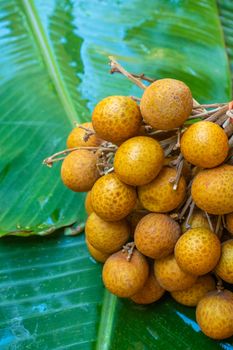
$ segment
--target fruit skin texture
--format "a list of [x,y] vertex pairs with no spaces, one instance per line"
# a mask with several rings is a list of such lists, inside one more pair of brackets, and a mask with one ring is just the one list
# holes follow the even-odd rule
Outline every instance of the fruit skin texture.
[[112,293],[120,297],[130,297],[137,293],[141,289],[145,283],[148,277],[149,273],[149,266],[145,257],[139,252],[135,249],[131,257],[130,261],[127,261],[127,252],[123,253],[122,251],[115,253],[108,258],[105,263],[103,267],[102,275],[104,284],[107,289]]
[[131,137],[136,136],[140,128],[142,121],[140,110],[136,102],[129,97],[123,96],[109,96],[100,101],[96,106],[93,112],[92,119],[92,123],[95,131],[102,139],[118,144],[126,140]]
[[181,126],[191,113],[193,105],[192,96],[191,92],[187,85],[181,81],[173,79],[166,78],[166,79],[157,80],[147,87],[144,92],[140,103],[140,107],[143,118],[146,123],[157,129],[163,130],[167,130],[175,128]]
[[134,295],[131,298],[135,303],[140,304],[150,304],[158,300],[162,297],[165,292],[164,288],[161,287],[155,277],[153,271],[151,271],[148,278],[145,283],[143,287]]
[[121,182],[117,177],[115,173],[111,173],[103,176],[97,180],[92,189],[91,194],[91,199],[94,210],[101,218],[107,221],[115,221],[120,220],[127,216],[133,209],[137,201],[137,197],[135,188]]
[[227,229],[232,236],[233,236],[233,212],[226,215],[226,223]]
[[[190,219],[188,224],[190,227],[188,228],[194,228],[203,227],[209,229],[210,227],[206,216],[204,212],[200,210],[196,209],[198,210],[195,210]],[[185,225],[185,221],[182,225],[182,231],[183,233],[187,231],[188,229]]]
[[154,265],[154,272],[155,276],[159,283],[165,290],[170,291],[174,291],[183,290],[191,287],[195,282],[198,276],[195,276],[182,270],[178,265],[173,254],[159,260],[155,260]]
[[216,284],[214,278],[210,275],[205,275],[197,278],[196,282],[189,288],[182,291],[177,291],[171,292],[171,296],[179,303],[188,306],[193,307],[191,306],[196,306],[201,299],[209,292],[215,290],[216,286]]
[[170,216],[164,214],[152,213],[143,217],[138,224],[136,228],[134,237],[136,246],[139,251],[143,254],[151,258],[156,259],[160,259],[167,256],[173,252],[176,243],[180,236],[181,230],[179,224],[174,221]]
[[127,184],[134,186],[144,185],[150,182],[157,176],[161,169],[163,165],[164,157],[164,153],[162,148],[159,143],[155,140],[149,137],[143,136],[137,136],[130,139],[121,144],[117,151],[115,155],[114,162],[114,168],[115,172],[121,181]]
[[110,254],[102,252],[93,247],[88,241],[86,238],[86,243],[88,250],[90,254],[96,261],[104,263],[110,255]]
[[89,191],[86,196],[85,201],[85,209],[88,215],[90,215],[94,210],[92,206],[91,199],[91,191]]
[[129,237],[130,233],[130,228],[126,220],[121,220],[114,222],[107,222],[102,219],[94,212],[87,218],[85,229],[87,239],[90,244],[95,248],[105,253],[112,253],[117,251],[122,248],[122,247],[127,241]]
[[221,251],[221,244],[217,236],[213,232],[205,228],[202,227],[189,230],[182,235],[177,242],[175,248],[175,257],[177,262],[181,269],[195,275],[203,275],[209,272],[214,269],[218,262],[220,257]]
[[222,243],[222,253],[219,261],[217,266],[215,270],[218,276],[225,281],[229,283],[233,284],[233,238]]
[[233,293],[227,290],[222,291],[218,291],[210,292],[204,297],[200,301],[197,306],[196,313],[196,319],[203,333],[209,337],[215,339],[224,339],[233,336]]
[[200,171],[194,179],[192,184],[191,193],[194,201],[198,207],[207,212],[211,214],[219,215],[223,215],[229,213],[233,211],[233,166],[225,164],[220,166],[213,169],[209,169]]
[[70,153],[64,160],[62,164],[61,171],[61,177],[64,184],[66,186],[70,189],[76,192],[86,192],[90,190],[99,176],[99,173],[96,166],[97,156],[93,153],[89,151],[85,150],[78,150]]
[[[68,136],[67,141],[67,148],[82,147],[98,147],[103,141],[95,134],[91,135],[86,142],[84,138],[87,131],[77,126],[72,130]],[[88,122],[86,123],[80,124],[80,125],[93,131],[94,131],[92,124],[93,123]]]
[[191,125],[185,132],[181,138],[181,151],[185,159],[192,164],[199,167],[208,168],[212,168],[217,166],[221,164],[226,158],[228,154],[229,148],[228,140],[227,136],[222,128],[218,125],[212,122],[206,121],[201,121]]
[[183,176],[181,176],[178,187],[175,192],[172,187],[174,185],[169,181],[176,176],[176,170],[172,168],[167,167],[163,167],[158,176],[150,183],[146,185],[138,187],[138,193],[139,199],[145,209],[154,212],[168,212],[176,208],[183,200],[185,196],[186,190],[186,184],[185,180]]

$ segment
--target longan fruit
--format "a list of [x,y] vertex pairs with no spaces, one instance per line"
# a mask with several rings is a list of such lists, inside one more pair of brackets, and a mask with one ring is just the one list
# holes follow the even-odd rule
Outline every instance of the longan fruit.
[[102,252],[99,250],[98,250],[91,245],[90,242],[89,243],[86,237],[86,243],[88,250],[90,254],[95,260],[99,262],[104,263],[110,255],[110,254]]
[[171,296],[179,303],[188,306],[193,307],[191,306],[196,306],[201,299],[209,292],[213,290],[215,290],[216,286],[215,280],[212,276],[208,274],[209,275],[205,275],[198,277],[194,284],[191,287],[181,291],[175,291],[171,292]]
[[218,167],[212,169],[208,169],[200,171],[196,176],[193,181],[191,191],[192,197],[196,205],[201,209],[211,214],[218,215],[222,215],[230,213],[233,211],[233,166],[231,165],[225,164]]
[[114,222],[109,222],[105,221],[98,216],[95,212],[92,212],[88,218],[86,222],[85,231],[88,242],[95,248],[105,253],[113,253],[121,249],[124,244],[128,241],[130,233],[130,227],[125,219]]
[[[77,126],[72,130],[68,136],[67,141],[67,148],[82,147],[98,147],[103,141],[95,134],[89,136],[87,140],[85,140],[85,136],[87,132],[87,131]],[[94,131],[92,124],[93,123],[87,122],[88,123],[83,123],[79,125],[82,126],[93,131]]]
[[96,106],[93,112],[92,118],[92,122],[94,129],[99,136],[103,139],[110,142],[118,144],[126,140],[131,137],[136,136],[140,128],[142,123],[142,119],[141,115],[140,110],[137,104],[132,98],[124,96],[109,96],[100,101]]
[[148,263],[146,259],[141,253],[134,249],[133,253],[130,260],[128,262],[127,257],[128,253],[126,252],[120,251],[111,255],[106,261],[103,267],[102,275],[104,284],[107,289],[112,293],[120,297],[130,297],[136,294],[145,284],[149,274],[149,267]]
[[178,240],[175,246],[175,257],[178,264],[183,270],[192,274],[197,275],[203,275],[213,270],[216,266],[219,260],[221,252],[221,244],[216,234],[209,230],[203,227],[191,229],[184,233]]
[[220,259],[217,265],[215,270],[218,276],[225,281],[229,283],[233,284],[233,238],[222,243],[222,251]]
[[143,287],[135,294],[131,297],[131,300],[138,304],[150,304],[157,301],[158,300],[162,297],[165,292],[164,288],[161,287],[155,277],[153,270],[151,270],[147,279]]
[[170,181],[175,178],[176,174],[177,173],[175,169],[167,167],[163,167],[159,174],[153,181],[146,185],[140,186],[138,188],[138,195],[141,202],[144,208],[150,211],[155,212],[168,212],[174,209],[180,205],[184,199],[186,192],[186,184],[185,180],[183,176],[181,176],[177,189],[178,190],[173,190],[173,185]]
[[94,211],[92,206],[91,197],[91,191],[89,191],[86,196],[85,201],[85,209],[88,215],[89,215]]
[[185,159],[192,164],[199,167],[208,168],[212,168],[217,166],[221,164],[226,158],[228,154],[229,149],[228,138],[226,134],[222,128],[218,125],[212,122],[206,121],[201,121],[191,125],[184,133],[181,139],[181,151]]
[[226,215],[226,224],[228,232],[233,236],[233,212]]
[[114,168],[115,172],[121,181],[129,185],[135,186],[144,185],[150,182],[157,176],[161,169],[163,165],[164,158],[164,154],[163,150],[158,141],[157,141],[152,138],[144,136],[138,136],[129,139],[120,145],[115,155],[114,162]]
[[193,105],[192,95],[190,90],[188,86],[181,81],[173,79],[165,78],[167,79],[161,79],[154,82],[146,88],[141,98],[140,107],[143,118],[145,122],[153,127],[153,128],[163,130],[167,130],[179,127],[185,122],[191,113]]
[[196,313],[196,318],[197,322],[201,329],[204,334],[211,338],[220,340],[233,336],[233,293],[227,290],[222,291],[220,290],[210,292],[202,298],[199,302],[197,306]]
[[135,188],[121,182],[118,178],[115,173],[110,173],[99,178],[94,185],[91,192],[91,199],[93,208],[96,213],[103,219],[107,221],[115,221],[120,220],[127,216],[133,209],[135,205],[137,200],[137,196]]
[[209,223],[206,216],[204,212],[198,209],[196,209],[191,216],[188,224],[189,226],[189,228],[186,228],[185,223],[185,221],[182,225],[182,231],[183,233],[187,231],[188,229],[193,228],[203,227],[209,229],[210,229]]
[[76,150],[67,155],[62,164],[61,171],[61,177],[64,184],[66,186],[73,191],[78,192],[86,192],[90,190],[99,176],[99,173],[96,166],[97,158],[96,154],[92,152],[85,150]]
[[165,290],[170,291],[177,291],[186,289],[191,287],[195,282],[198,276],[195,276],[182,270],[177,263],[175,258],[173,254],[159,260],[155,260],[154,265],[154,272],[155,276],[159,283]]
[[139,251],[143,254],[151,258],[155,259],[159,259],[169,255],[169,254],[173,253],[174,248],[177,241],[181,234],[181,230],[179,224],[169,216],[164,214],[155,213],[151,213],[143,217],[138,224],[135,231],[134,237],[136,246]]

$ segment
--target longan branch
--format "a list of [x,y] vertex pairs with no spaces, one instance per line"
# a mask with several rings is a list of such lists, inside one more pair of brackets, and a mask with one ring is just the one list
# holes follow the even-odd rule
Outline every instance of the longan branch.
[[[79,150],[99,151],[104,152],[115,152],[117,148],[117,146],[111,147],[103,147],[99,146],[101,147],[76,147],[63,150],[52,155],[43,160],[43,164],[44,164],[50,167],[52,166],[54,162],[57,162],[64,159],[67,155],[68,154],[74,151]],[[58,157],[62,155],[65,157]]]
[[[132,76],[138,79],[146,81],[151,83],[155,81],[157,80],[152,78],[151,78],[147,76],[143,73],[139,74],[130,73]],[[121,70],[120,72],[119,69],[117,67],[113,67],[115,68],[112,68],[110,72],[111,74],[118,73],[122,74]]]
[[204,108],[216,108],[227,105],[228,104],[226,101],[225,103],[221,103],[205,104],[197,105],[193,106],[193,109],[197,109],[201,107]]
[[180,212],[179,216],[179,220],[182,220],[191,203],[192,203],[192,196],[190,195],[184,205],[181,212]]
[[77,127],[86,131],[85,135],[84,136],[84,140],[86,143],[91,136],[96,134],[95,131],[89,128],[87,128],[81,125],[78,125]]
[[184,162],[183,158],[179,163],[177,167],[177,172],[173,186],[173,190],[175,190],[176,191],[178,187],[179,183],[182,173]]
[[135,244],[134,242],[130,242],[123,246],[122,251],[122,252],[127,253],[127,261],[130,261],[132,257],[134,249],[135,249]]
[[140,88],[144,90],[145,88],[146,90],[146,85],[144,85],[141,81],[141,79],[137,78],[130,73],[126,70],[117,62],[113,56],[109,56],[110,63],[111,69],[111,73],[114,73],[115,71],[119,72],[125,76]]
[[214,232],[214,228],[211,220],[209,214],[205,211],[206,218],[207,218],[210,229],[210,230]]
[[190,205],[190,209],[187,217],[185,222],[185,226],[187,229],[190,228],[190,227],[189,223],[195,207],[195,204],[193,200]]

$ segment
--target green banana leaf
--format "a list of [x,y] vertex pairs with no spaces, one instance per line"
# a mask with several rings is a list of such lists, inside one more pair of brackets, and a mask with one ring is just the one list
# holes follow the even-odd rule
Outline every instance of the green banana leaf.
[[[6,237],[0,241],[1,264],[0,275],[0,349],[30,349],[34,350],[93,349],[101,350],[114,349],[140,350],[163,349],[233,349],[233,339],[217,342],[204,336],[195,321],[194,310],[175,304],[167,294],[161,302],[148,307],[137,306],[128,301],[119,299],[104,290],[101,280],[101,266],[90,257],[85,247],[83,235],[72,237],[63,235],[69,231],[62,229],[46,237],[39,237],[75,223],[81,229],[85,220],[83,205],[83,195],[70,193],[61,183],[59,175],[61,165],[57,164],[50,170],[41,165],[44,158],[65,147],[66,137],[75,122],[81,122],[90,118],[92,108],[98,100],[108,95],[119,94],[140,96],[141,91],[119,75],[114,76],[108,75],[107,55],[115,55],[131,72],[143,72],[154,77],[173,77],[183,80],[191,87],[194,97],[201,102],[222,102],[231,99],[231,84],[230,67],[225,46],[225,42],[232,62],[231,14],[233,7],[231,1],[219,1],[219,11],[215,0],[128,1],[116,0],[73,1],[69,0],[0,0],[0,98],[1,103],[0,174],[0,232],[2,236],[11,234],[30,237]],[[227,37],[224,43],[223,28]]]

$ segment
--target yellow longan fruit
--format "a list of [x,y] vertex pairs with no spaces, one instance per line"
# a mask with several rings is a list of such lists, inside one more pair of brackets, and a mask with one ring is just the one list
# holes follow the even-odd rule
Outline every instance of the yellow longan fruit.
[[92,189],[91,194],[91,199],[93,208],[96,213],[103,219],[107,221],[115,221],[120,220],[127,216],[133,209],[135,205],[137,200],[137,196],[135,188],[121,182],[118,178],[115,173],[111,173],[103,176],[97,180]]
[[[87,140],[85,140],[85,136],[87,132],[87,131],[77,126],[72,130],[68,136],[67,141],[67,146],[68,148],[81,147],[98,147],[103,141],[95,134],[89,136]],[[92,124],[93,123],[88,122],[86,123],[80,124],[80,126],[82,126],[93,131],[94,131]]]
[[215,270],[218,276],[225,281],[229,283],[233,284],[233,238],[222,243],[222,253],[219,261],[217,266]]
[[212,122],[206,121],[201,121],[191,125],[185,132],[181,138],[181,151],[185,159],[192,164],[196,166],[206,168],[212,168],[217,166],[221,164],[226,158],[228,154],[229,149],[228,138],[226,134],[222,128],[218,125]]
[[189,230],[182,235],[177,242],[175,248],[175,257],[178,264],[183,270],[195,275],[203,275],[213,270],[216,266],[219,260],[221,252],[221,244],[216,234],[205,228],[202,227]]
[[233,336],[233,293],[227,290],[221,291],[220,290],[216,291],[210,292],[202,298],[199,302],[197,306],[196,313],[196,318],[197,322],[201,329],[204,334],[211,338],[220,340]]
[[233,236],[233,212],[226,215],[226,223],[227,229],[232,236]]
[[91,197],[91,191],[89,191],[86,196],[85,201],[85,209],[88,215],[89,215],[94,211],[92,206]]
[[159,259],[169,255],[169,254],[173,253],[174,248],[177,241],[180,236],[181,230],[179,224],[173,220],[170,216],[164,214],[152,213],[143,217],[138,224],[135,231],[134,237],[136,246],[139,251],[143,254],[151,258],[155,259]]
[[170,291],[177,291],[186,289],[191,287],[195,282],[198,276],[195,276],[182,270],[177,263],[175,258],[173,254],[159,260],[155,260],[154,265],[154,270],[155,276],[159,283],[165,290]]
[[165,292],[164,288],[161,287],[156,279],[152,269],[143,287],[135,294],[131,297],[131,300],[138,304],[150,304],[157,301],[158,300],[162,297]]
[[144,208],[150,211],[155,212],[168,212],[174,209],[179,206],[182,202],[185,196],[186,192],[186,184],[185,180],[183,176],[181,176],[177,189],[178,190],[173,190],[173,185],[170,181],[175,178],[176,174],[176,170],[168,167],[163,167],[158,176],[149,184],[138,187],[138,195],[141,202]]
[[140,103],[140,107],[143,118],[147,124],[151,125],[154,129],[167,130],[179,127],[185,122],[191,113],[193,105],[192,95],[190,90],[188,86],[181,81],[173,79],[165,78],[167,79],[161,79],[154,82],[146,88],[144,92]]
[[194,179],[192,184],[191,193],[194,201],[197,206],[201,209],[211,214],[218,215],[228,214],[233,211],[233,166],[225,164],[215,168],[200,171]]
[[120,297],[130,297],[136,294],[143,286],[145,284],[149,274],[149,266],[147,261],[145,257],[139,252],[135,249],[131,257],[130,261],[127,260],[128,253],[120,251],[110,256],[106,261],[104,265],[102,275],[104,284],[107,289],[112,293]]
[[152,138],[144,136],[138,136],[129,139],[120,145],[115,155],[114,162],[114,168],[115,172],[121,181],[127,184],[134,186],[144,185],[150,182],[157,176],[161,169],[163,165],[164,157],[164,153],[162,148],[158,142]]
[[191,287],[181,291],[175,291],[171,292],[171,296],[179,303],[188,306],[193,307],[191,306],[196,306],[201,299],[209,292],[215,290],[216,286],[216,284],[214,278],[210,275],[206,275],[198,277],[196,281]]
[[99,176],[99,173],[96,166],[97,158],[96,154],[86,150],[78,150],[70,153],[64,160],[62,164],[61,171],[61,177],[64,184],[66,186],[73,191],[78,192],[86,192],[90,190]]
[[103,139],[110,142],[118,144],[126,140],[131,137],[136,136],[141,126],[142,120],[140,110],[136,102],[132,98],[124,96],[109,96],[100,101],[96,106],[93,112],[92,118],[92,122],[94,129],[99,136]]
[[86,243],[88,250],[90,254],[95,260],[99,262],[104,263],[110,255],[110,254],[102,252],[93,247],[87,239],[86,238]]
[[113,253],[117,251],[122,248],[122,247],[127,241],[129,237],[130,233],[130,228],[126,220],[121,220],[114,222],[107,222],[102,219],[93,211],[88,218],[86,222],[85,230],[87,239],[90,244],[95,248],[105,253]]

